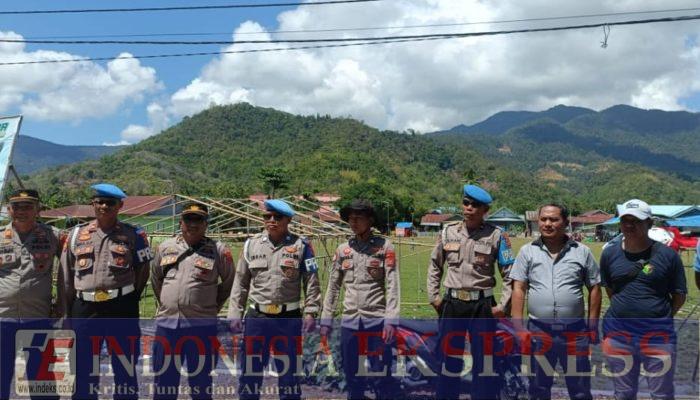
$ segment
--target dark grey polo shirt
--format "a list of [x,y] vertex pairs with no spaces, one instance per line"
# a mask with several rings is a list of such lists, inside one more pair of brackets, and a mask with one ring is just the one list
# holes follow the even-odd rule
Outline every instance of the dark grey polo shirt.
[[510,276],[513,280],[527,282],[529,286],[528,293],[528,311],[530,318],[541,319],[554,319],[585,318],[585,309],[583,289],[584,285],[589,288],[600,283],[600,269],[588,247],[573,240],[569,239],[555,261],[540,238],[533,242],[522,247],[510,272]]

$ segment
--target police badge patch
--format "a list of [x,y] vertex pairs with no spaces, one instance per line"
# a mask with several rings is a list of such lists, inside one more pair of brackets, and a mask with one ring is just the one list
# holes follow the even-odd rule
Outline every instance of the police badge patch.
[[382,277],[383,275],[383,268],[379,267],[371,267],[371,266],[367,268],[367,270],[368,272],[373,279],[378,279]]

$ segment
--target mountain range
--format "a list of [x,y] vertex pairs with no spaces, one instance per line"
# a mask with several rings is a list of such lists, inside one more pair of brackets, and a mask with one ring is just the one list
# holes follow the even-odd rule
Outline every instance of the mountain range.
[[116,152],[125,146],[73,146],[61,145],[29,136],[19,135],[15,147],[13,155],[13,163],[18,173],[22,175],[31,174],[49,167],[83,161],[85,160],[98,158]]
[[[555,145],[568,146],[572,158],[579,159],[582,154],[589,153],[613,160],[640,164],[690,180],[700,178],[700,114],[682,111],[672,112],[657,110],[644,110],[624,105],[618,105],[598,112],[584,108],[560,105],[541,112],[500,112],[472,126],[459,125],[449,130],[431,134],[437,136],[469,136],[469,140],[475,142],[482,151],[487,151],[492,155],[503,154],[503,151],[493,152],[493,140],[503,148],[524,141],[535,143],[542,149]],[[546,151],[535,151],[544,160],[549,158]],[[563,162],[568,160],[553,160]]]
[[392,205],[398,214],[411,214],[442,206],[460,204],[459,188],[465,179],[477,179],[495,195],[494,207],[507,206],[518,212],[533,208],[545,201],[563,201],[575,211],[594,209],[612,210],[615,204],[636,196],[653,203],[695,204],[700,196],[700,114],[644,110],[626,106],[616,106],[599,112],[579,107],[558,106],[541,112],[502,112],[471,126],[460,125],[450,130],[423,135],[378,130],[351,118],[332,118],[328,116],[301,116],[242,103],[234,105],[215,106],[190,117],[150,138],[96,159],[51,168],[32,175],[29,182],[45,190],[49,205],[58,205],[85,200],[89,183],[111,181],[124,187],[129,194],[168,193],[173,186],[177,192],[224,197],[238,197],[265,190],[264,172],[273,170],[285,177],[278,194],[333,192],[348,196],[362,194]]

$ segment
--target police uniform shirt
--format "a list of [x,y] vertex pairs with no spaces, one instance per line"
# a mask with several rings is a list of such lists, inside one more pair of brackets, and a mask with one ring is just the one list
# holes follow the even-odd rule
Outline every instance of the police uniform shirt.
[[346,287],[343,302],[343,315],[342,326],[358,330],[361,318],[364,326],[372,326],[382,323],[385,318],[389,321],[398,322],[400,311],[400,285],[398,264],[394,248],[389,240],[372,235],[366,243],[354,238],[338,247],[333,257],[333,263],[323,307],[322,324],[328,325],[336,308],[341,288]]
[[294,303],[300,301],[302,285],[305,293],[304,306],[304,313],[316,314],[320,311],[321,299],[320,283],[317,273],[317,265],[311,243],[293,234],[288,234],[280,244],[276,245],[272,243],[266,233],[261,233],[247,240],[237,266],[235,279],[229,304],[228,319],[238,319],[242,317],[249,298],[252,302],[260,305]]
[[77,291],[83,291],[92,292],[98,290],[108,290],[120,288],[134,284],[136,293],[139,297],[149,277],[149,262],[153,259],[145,231],[144,230],[119,221],[109,232],[102,231],[94,220],[88,224],[75,227],[68,237],[61,256],[60,282],[59,289],[64,290],[65,305],[66,309],[70,310]]
[[0,318],[46,318],[50,316],[51,310],[52,286],[52,276],[55,257],[60,255],[60,242],[58,229],[37,222],[34,229],[22,239],[17,231],[9,223],[2,231],[0,241]]
[[[159,325],[174,328],[178,327],[178,318],[215,318],[229,296],[235,276],[231,251],[223,244],[206,237],[196,250],[188,245],[181,235],[161,243],[151,264],[151,279],[153,290],[160,303],[156,317],[160,319]],[[187,321],[182,321],[179,326],[188,325]]]
[[440,297],[440,284],[443,276],[444,264],[447,264],[447,271],[444,282],[444,286],[449,289],[461,289],[470,291],[491,289],[496,286],[495,271],[495,266],[497,262],[502,280],[502,292],[498,306],[504,311],[508,309],[512,293],[512,281],[509,276],[510,269],[515,260],[512,253],[510,241],[506,233],[494,225],[485,222],[477,229],[469,231],[463,222],[458,224],[448,225],[438,237],[436,245],[431,255],[431,259],[428,271],[427,285],[429,301],[434,302]]

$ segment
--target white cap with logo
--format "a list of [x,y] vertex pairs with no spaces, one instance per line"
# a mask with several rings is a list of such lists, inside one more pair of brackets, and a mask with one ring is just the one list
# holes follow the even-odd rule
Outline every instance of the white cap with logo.
[[624,216],[629,215],[633,216],[640,220],[644,220],[652,218],[651,207],[645,202],[641,200],[637,199],[631,199],[623,204],[620,213],[620,219]]

